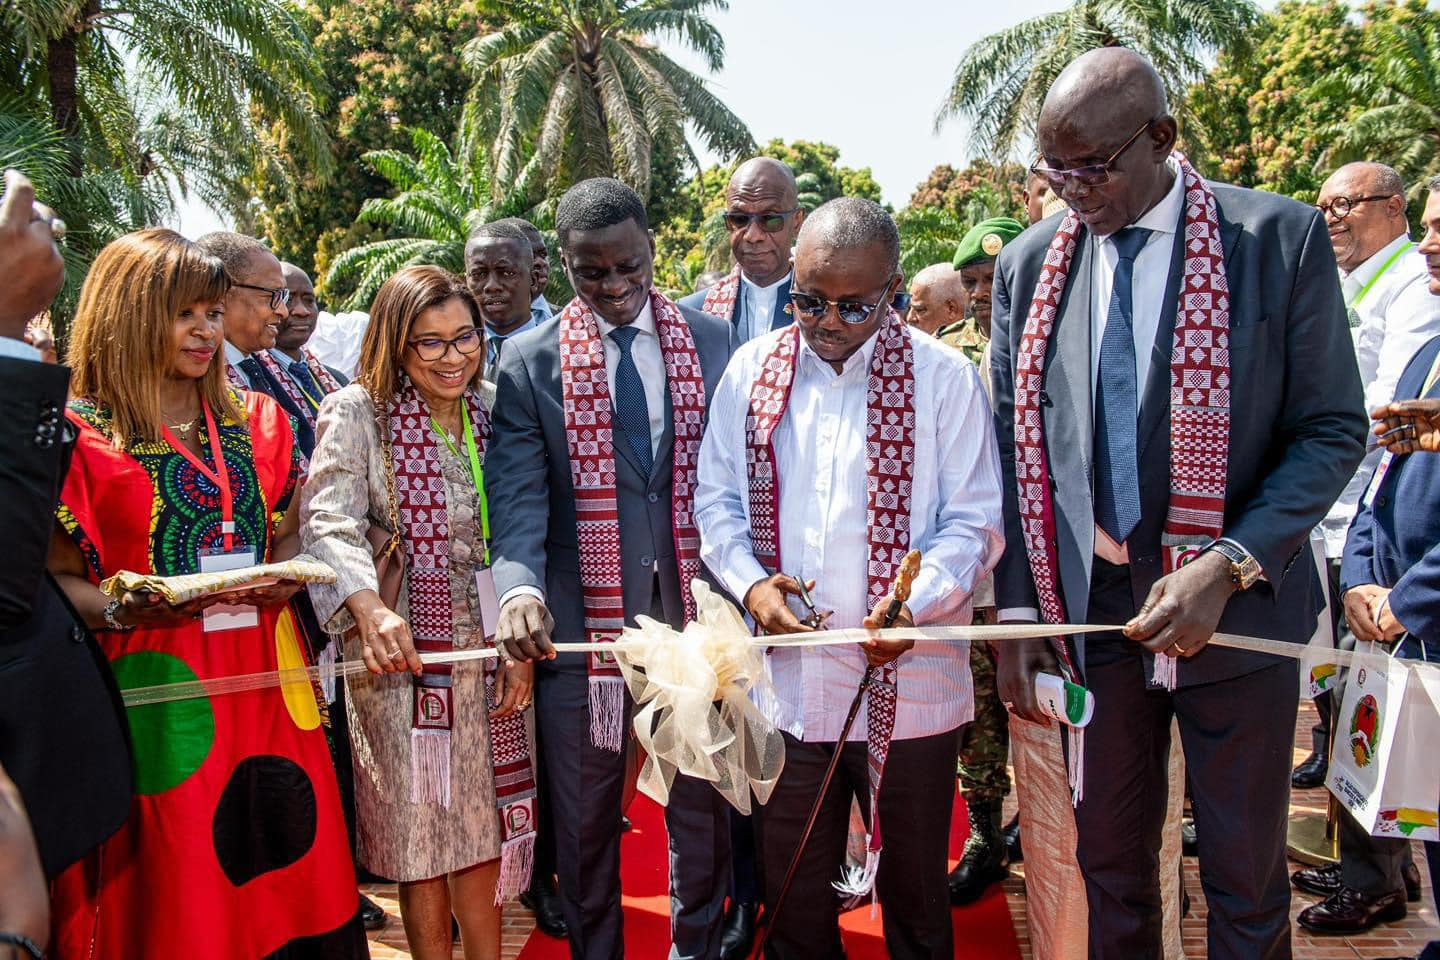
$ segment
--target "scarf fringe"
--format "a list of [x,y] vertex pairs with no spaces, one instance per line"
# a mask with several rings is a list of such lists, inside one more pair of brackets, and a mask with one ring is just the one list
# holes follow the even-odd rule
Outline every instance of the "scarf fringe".
[[875,890],[876,881],[881,850],[871,846],[871,837],[867,833],[865,862],[862,867],[850,866],[842,867],[842,878],[831,885],[845,898],[844,910],[852,909],[860,904],[867,895],[872,896],[872,919],[875,913],[878,894]]
[[412,761],[410,802],[414,804],[427,803],[437,803],[448,809],[451,801],[450,762],[451,735],[449,730],[411,728],[411,755]]
[[534,856],[536,833],[532,831],[506,841],[502,845],[499,876],[496,883],[494,905],[499,906],[508,900],[512,900],[529,887],[534,866]]
[[1068,745],[1067,774],[1072,796],[1072,807],[1078,807],[1083,799],[1085,729],[1080,727],[1067,726]]
[[1175,691],[1178,681],[1178,659],[1162,654],[1153,654],[1154,660],[1151,685],[1169,691]]
[[316,660],[316,666],[323,668],[327,672],[322,673],[320,683],[326,705],[336,702],[336,677],[332,669],[338,660],[339,647],[337,639],[333,636],[328,635],[328,641],[326,645],[320,652]]
[[624,700],[625,686],[623,677],[592,674],[589,678],[588,689],[590,713],[590,732],[592,744],[598,748],[619,753],[624,745]]

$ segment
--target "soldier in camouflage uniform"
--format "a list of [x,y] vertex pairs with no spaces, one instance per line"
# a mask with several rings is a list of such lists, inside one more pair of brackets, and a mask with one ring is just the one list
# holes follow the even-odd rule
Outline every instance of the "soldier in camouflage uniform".
[[[1008,718],[996,690],[995,656],[988,644],[978,643],[971,645],[971,670],[974,688],[975,719],[963,730],[958,770],[961,791],[966,801],[970,831],[960,862],[950,876],[950,900],[958,906],[974,902],[991,885],[1009,876],[1008,857],[1001,830],[1003,801],[1011,786],[1007,770]],[[937,329],[938,338],[962,351],[979,367],[983,386],[990,392],[989,336],[991,315],[991,289],[995,260],[1003,246],[1023,231],[1023,226],[1011,218],[995,218],[981,222],[963,237],[951,266],[967,306],[963,321]],[[975,623],[996,623],[992,582],[988,579],[978,588],[974,599]]]

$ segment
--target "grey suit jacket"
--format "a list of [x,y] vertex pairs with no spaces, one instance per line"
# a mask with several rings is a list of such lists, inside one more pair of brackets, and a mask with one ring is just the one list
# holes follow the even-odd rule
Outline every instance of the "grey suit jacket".
[[[1324,595],[1312,562],[1299,562],[1310,531],[1323,517],[1362,458],[1367,425],[1361,385],[1324,219],[1314,209],[1275,195],[1214,183],[1230,294],[1231,419],[1224,534],[1247,546],[1261,564],[1267,581],[1230,598],[1218,630],[1302,643],[1311,636]],[[1041,401],[1059,549],[1062,600],[1072,623],[1086,620],[1094,546],[1092,400],[1089,235],[1082,229],[1045,363]],[[1004,487],[1006,551],[996,573],[998,607],[1036,607],[1037,603],[1018,516],[1014,454],[1014,361],[1043,259],[1062,217],[1058,214],[1031,227],[999,255],[993,297],[992,366]],[[1172,333],[1183,266],[1183,224],[1177,239],[1145,395],[1141,398],[1137,439],[1142,519],[1129,542],[1131,590],[1138,606],[1162,572],[1160,539],[1170,495],[1169,372]],[[1181,663],[1179,681],[1183,686],[1235,676],[1275,663],[1273,658],[1212,647]],[[1084,638],[1075,638],[1083,664]]]
[[[519,585],[541,589],[555,621],[554,641],[575,642],[584,640],[584,616],[574,500],[562,399],[557,319],[512,339],[499,362],[496,402],[492,414],[493,436],[486,455],[486,481],[492,529],[492,557],[496,589],[501,597]],[[616,494],[621,542],[622,579],[626,620],[633,624],[636,614],[650,614],[653,578],[658,570],[666,620],[678,628],[683,622],[683,606],[673,542],[671,501],[673,428],[668,390],[665,394],[667,428],[652,470],[644,476],[626,444],[616,444]],[[682,306],[699,354],[708,402],[733,350],[732,332],[725,322]],[[583,655],[563,655],[542,668],[584,672]]]

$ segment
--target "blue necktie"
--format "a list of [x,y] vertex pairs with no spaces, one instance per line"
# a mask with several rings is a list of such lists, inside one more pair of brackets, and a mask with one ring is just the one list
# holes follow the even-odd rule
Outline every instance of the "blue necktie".
[[269,383],[261,363],[251,354],[245,357],[239,362],[238,367],[247,376],[252,389],[270,394]]
[[319,387],[307,365],[303,360],[292,362],[289,367],[289,374],[299,386],[303,397],[312,410],[318,410],[319,400],[323,395],[323,391]]
[[[487,369],[492,371],[497,367],[503,343],[508,338],[495,335],[487,332]],[[493,375],[490,379],[494,380]]]
[[1102,338],[1096,395],[1095,442],[1095,511],[1097,524],[1117,543],[1125,543],[1140,521],[1137,450],[1138,396],[1136,374],[1136,355],[1133,322],[1133,276],[1135,260],[1149,236],[1149,230],[1127,227],[1112,237],[1119,256],[1113,275],[1105,330]]
[[609,335],[619,347],[621,352],[615,375],[613,404],[615,421],[619,424],[620,431],[635,454],[645,476],[649,476],[653,463],[653,456],[648,409],[643,383],[632,355],[633,342],[640,331],[631,326],[615,328]]

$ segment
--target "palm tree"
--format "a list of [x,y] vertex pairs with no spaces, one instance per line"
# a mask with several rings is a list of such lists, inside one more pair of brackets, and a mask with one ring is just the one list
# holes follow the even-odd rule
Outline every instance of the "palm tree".
[[[170,149],[148,149],[167,142],[146,104],[157,96],[168,104],[168,129],[204,130],[204,141],[232,159],[257,156],[256,120],[282,120],[289,135],[289,149],[322,170],[329,161],[326,138],[317,110],[324,87],[323,76],[306,34],[285,0],[11,0],[0,5],[0,33],[8,38],[0,48],[0,87],[43,111],[63,140],[68,174],[78,177],[89,171],[118,170],[132,182],[158,172],[183,184],[184,167],[168,163],[184,159],[175,139],[168,139]],[[146,130],[160,138],[146,142]]]
[[467,106],[473,129],[491,151],[496,187],[526,178],[553,194],[560,185],[593,176],[617,176],[648,198],[652,153],[662,143],[699,164],[685,134],[688,124],[711,150],[729,159],[756,150],[748,129],[706,86],[703,80],[662,53],[653,38],[673,36],[701,54],[712,72],[723,66],[724,40],[704,12],[729,8],[726,0],[480,0],[481,12],[506,20],[505,28],[467,42],[462,55],[476,78]]
[[973,43],[962,56],[949,91],[936,116],[935,129],[956,116],[972,122],[971,147],[975,155],[1004,160],[1033,129],[1046,92],[1065,65],[1085,51],[1102,46],[1126,46],[1139,52],[1156,67],[1168,91],[1172,113],[1182,119],[1186,86],[1205,75],[1205,54],[1218,49],[1236,49],[1260,14],[1252,0],[1076,0],[1069,8],[1027,20]]
[[436,264],[458,274],[464,271],[464,245],[475,228],[486,222],[524,212],[519,198],[527,187],[522,181],[499,203],[492,199],[492,181],[484,151],[465,148],[467,130],[462,128],[460,150],[456,154],[436,135],[421,129],[411,129],[412,152],[381,150],[365,153],[361,159],[397,191],[396,196],[366,199],[356,221],[381,227],[396,235],[354,247],[337,256],[324,275],[323,288],[332,295],[349,290],[343,309],[367,309],[379,287],[398,270],[414,264]]
[[1321,157],[1317,166],[1328,170],[1350,160],[1383,158],[1408,182],[1415,183],[1415,192],[1423,193],[1423,179],[1440,171],[1440,17],[1422,9],[1416,16],[1372,25],[1366,34],[1370,68],[1358,72],[1345,83],[1352,102],[1375,104],[1332,130],[1332,145]]

